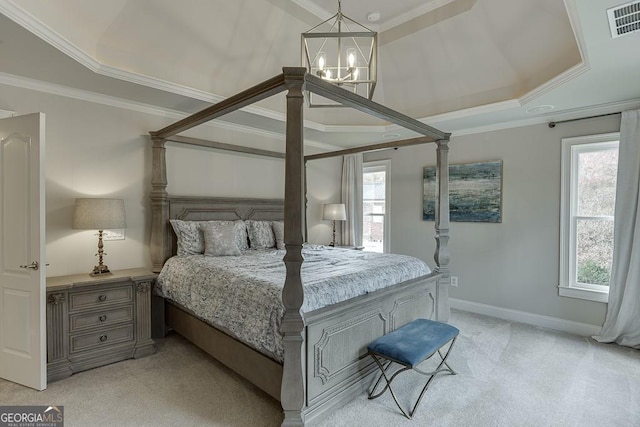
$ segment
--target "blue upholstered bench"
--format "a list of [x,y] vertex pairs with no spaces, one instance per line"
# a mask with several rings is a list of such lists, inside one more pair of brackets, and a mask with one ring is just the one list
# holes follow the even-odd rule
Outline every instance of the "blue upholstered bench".
[[[380,369],[381,373],[369,395],[369,399],[374,399],[380,396],[388,389],[401,412],[408,418],[412,418],[425,392],[436,375],[445,372],[455,375],[455,371],[447,364],[446,360],[449,355],[459,333],[458,329],[446,323],[423,319],[417,319],[377,339],[368,345],[368,354],[373,358]],[[414,370],[421,374],[429,376],[427,382],[410,412],[406,412],[399,403],[393,390],[391,384],[398,374],[407,370]],[[436,353],[442,359],[435,371],[427,372],[422,371],[416,367]],[[403,367],[389,377],[389,369],[395,363]],[[374,393],[383,378],[387,381],[385,387],[378,394]],[[441,352],[442,347],[451,342],[444,357]]]

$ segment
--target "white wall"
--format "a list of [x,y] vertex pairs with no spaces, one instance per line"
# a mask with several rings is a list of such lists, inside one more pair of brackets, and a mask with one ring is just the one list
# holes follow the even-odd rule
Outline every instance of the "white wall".
[[[47,248],[48,276],[90,272],[96,263],[97,239],[93,231],[72,230],[73,205],[76,197],[112,197],[124,199],[127,218],[126,240],[105,242],[105,263],[112,269],[149,266],[150,207],[151,145],[146,135],[175,121],[164,117],[0,84],[0,110],[14,111],[18,114],[44,112],[46,116],[46,174]],[[168,175],[170,194],[189,194],[194,195],[282,198],[284,193],[284,161],[245,155],[234,155],[213,150],[197,148],[177,148],[169,146]],[[328,200],[335,203],[339,198],[340,160],[333,160],[310,163],[308,172],[310,241],[329,234],[329,224],[320,223],[321,204]],[[193,131],[188,135],[230,143],[244,144],[270,150],[282,150],[284,142],[269,137],[234,133],[226,129],[205,126]],[[186,172],[178,175],[178,169]]]
[[[452,138],[450,155],[452,163],[502,159],[504,163],[503,180],[503,220],[501,224],[453,223],[451,229],[452,272],[460,278],[460,287],[451,289],[451,297],[484,304],[596,325],[604,320],[606,304],[557,296],[560,187],[560,139],[566,137],[619,131],[619,117],[613,117],[561,125],[554,129],[541,125]],[[48,276],[88,272],[95,266],[96,238],[91,232],[71,229],[75,197],[116,197],[125,199],[128,226],[125,241],[105,242],[106,262],[112,269],[148,266],[150,163],[151,153],[146,133],[172,123],[174,119],[13,87],[0,85],[0,109],[15,111],[19,114],[40,111],[46,113],[47,245]],[[230,154],[199,148],[177,148],[169,146],[169,191],[173,193],[219,196],[282,197],[284,179],[282,161]],[[422,184],[422,167],[435,164],[434,146],[429,145],[372,153],[365,157],[370,160],[391,158],[391,251],[418,256],[433,265],[434,236],[433,223],[421,220]],[[327,243],[330,238],[330,224],[321,218],[322,203],[339,203],[341,160],[327,159],[308,163],[308,214],[310,243]],[[189,135],[231,143],[242,143],[266,149],[280,150],[282,141],[205,126],[193,131]],[[177,174],[182,167],[188,174]]]
[[[569,123],[550,129],[545,124],[457,137],[452,137],[450,145],[450,163],[463,163],[503,159],[503,192],[502,223],[451,223],[451,274],[459,276],[459,287],[450,289],[450,297],[483,304],[600,326],[606,313],[606,304],[558,296],[561,138],[566,137],[619,131],[619,117],[614,117]],[[435,147],[431,144],[366,154],[365,160],[391,159],[391,251],[418,256],[434,267],[433,254],[435,247],[433,222],[422,221],[422,167],[435,164]]]

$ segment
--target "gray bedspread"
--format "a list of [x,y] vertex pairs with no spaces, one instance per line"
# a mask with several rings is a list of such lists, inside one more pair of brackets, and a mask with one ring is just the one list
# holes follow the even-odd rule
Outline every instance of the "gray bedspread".
[[[201,255],[174,257],[168,260],[159,275],[156,288],[158,293],[189,309],[202,319],[281,363],[283,359],[282,338],[279,331],[281,318],[284,310],[281,298],[286,272],[283,258],[285,250],[247,250],[239,256],[209,257]],[[409,256],[375,253],[313,245],[307,245],[303,250],[304,260],[301,273],[305,292],[305,300],[301,311],[308,312],[405,281],[428,274],[431,270],[423,261]]]

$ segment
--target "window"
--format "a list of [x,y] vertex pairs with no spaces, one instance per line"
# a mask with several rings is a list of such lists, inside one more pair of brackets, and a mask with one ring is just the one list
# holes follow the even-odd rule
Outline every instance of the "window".
[[366,162],[363,166],[363,245],[365,250],[377,252],[388,252],[389,247],[388,230],[388,213],[386,203],[388,199],[389,183],[389,167],[390,161],[377,161],[375,162]]
[[619,134],[600,135],[563,139],[562,156],[561,223],[561,253],[559,295],[604,302],[608,301],[608,295],[613,249],[613,231],[618,155],[618,146]]

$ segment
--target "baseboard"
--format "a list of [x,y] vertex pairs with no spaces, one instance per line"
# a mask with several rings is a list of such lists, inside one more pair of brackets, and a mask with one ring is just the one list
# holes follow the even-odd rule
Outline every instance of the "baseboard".
[[458,299],[450,298],[449,301],[452,308],[502,319],[556,330],[583,336],[588,336],[600,334],[601,326],[571,321],[563,319],[515,310]]

